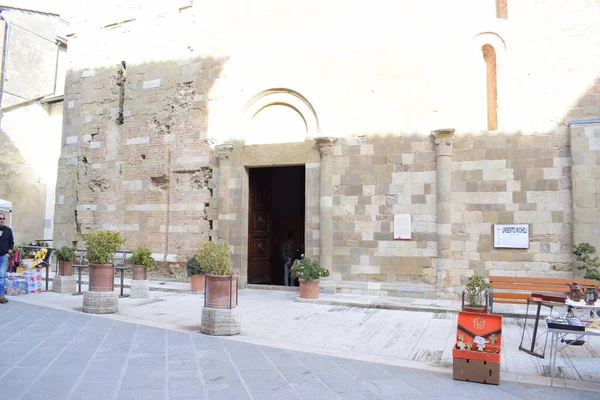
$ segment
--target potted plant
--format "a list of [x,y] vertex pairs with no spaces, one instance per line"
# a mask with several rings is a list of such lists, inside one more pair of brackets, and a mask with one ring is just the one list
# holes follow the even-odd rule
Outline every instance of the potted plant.
[[234,273],[232,269],[231,252],[227,243],[220,243],[219,242],[205,242],[195,255],[195,259],[203,268],[205,275],[205,307],[212,308],[226,308],[230,309],[237,306],[238,275]]
[[301,260],[294,264],[290,270],[290,274],[292,278],[298,278],[300,286],[299,289],[300,297],[303,298],[313,299],[319,297],[319,287],[320,277],[329,277],[329,271],[326,269],[321,267],[319,261],[311,259],[307,257],[303,257]]
[[581,243],[574,246],[573,254],[575,255],[576,260],[578,264],[578,268],[585,271],[583,278],[586,279],[593,279],[600,282],[600,274],[599,270],[600,266],[600,259],[594,256],[596,252],[596,248],[592,245],[588,243]]
[[72,276],[73,272],[72,265],[75,254],[76,249],[72,247],[64,246],[54,252],[59,262],[59,276]]
[[120,233],[115,231],[99,230],[84,234],[86,254],[86,258],[90,264],[89,292],[109,292],[114,290],[114,264],[113,260],[114,254],[125,241],[120,235]]
[[152,256],[150,249],[143,247],[138,247],[132,250],[129,260],[133,265],[133,280],[147,280],[147,268],[153,266],[155,261]]
[[489,283],[482,276],[474,275],[468,278],[463,295],[463,311],[476,312],[488,312],[488,295]]
[[201,265],[197,260],[195,256],[189,258],[186,265],[187,274],[190,280],[191,288],[192,292],[196,293],[204,290],[205,282],[205,273]]

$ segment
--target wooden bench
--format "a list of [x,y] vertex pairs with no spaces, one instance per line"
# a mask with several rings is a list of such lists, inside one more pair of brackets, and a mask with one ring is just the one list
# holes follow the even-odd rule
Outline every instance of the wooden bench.
[[532,298],[532,293],[543,293],[551,295],[567,295],[570,291],[569,284],[576,282],[582,287],[585,295],[585,289],[596,286],[596,281],[592,279],[574,278],[547,278],[525,277],[493,276],[489,276],[490,290],[490,305],[493,312],[494,303],[526,304],[528,298]]

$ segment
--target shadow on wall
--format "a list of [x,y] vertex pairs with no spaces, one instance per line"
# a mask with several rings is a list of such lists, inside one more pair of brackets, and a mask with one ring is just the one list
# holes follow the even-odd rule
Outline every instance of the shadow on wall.
[[0,142],[2,146],[2,154],[0,158],[0,198],[13,202],[13,214],[12,223],[16,244],[26,243],[43,237],[44,227],[46,191],[46,185],[41,183],[39,178],[35,173],[33,169],[26,161],[19,150],[4,131],[0,130]]
[[60,171],[57,186],[57,197],[74,198],[75,204],[56,204],[55,241],[69,244],[83,239],[82,234],[95,229],[119,230],[127,240],[125,247],[148,246],[160,260],[173,261],[178,254],[182,259],[193,254],[213,229],[211,209],[213,169],[216,165],[211,149],[211,141],[206,138],[209,114],[209,103],[218,99],[209,97],[209,92],[228,58],[196,58],[129,65],[126,60],[109,68],[69,71],[67,78],[62,156],[59,165]]

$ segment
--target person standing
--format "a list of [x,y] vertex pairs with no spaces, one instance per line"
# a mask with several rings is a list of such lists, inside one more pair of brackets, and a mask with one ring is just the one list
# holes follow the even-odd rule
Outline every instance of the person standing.
[[287,231],[287,240],[283,243],[282,248],[282,255],[284,262],[284,286],[290,286],[290,269],[292,266],[295,258],[297,247],[296,243],[293,238],[294,235],[292,231]]
[[9,257],[12,255],[12,251],[14,247],[14,240],[11,228],[5,226],[6,217],[4,213],[0,213],[0,303],[7,303],[8,299],[5,297],[6,283],[6,277]]

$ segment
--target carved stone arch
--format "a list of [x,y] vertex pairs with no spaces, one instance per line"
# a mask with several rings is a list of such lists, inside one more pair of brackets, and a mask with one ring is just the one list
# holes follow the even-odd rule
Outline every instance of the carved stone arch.
[[506,53],[507,48],[506,43],[502,37],[498,34],[493,32],[482,32],[473,37],[469,45],[471,52],[475,52],[479,55],[481,55],[482,49],[485,45],[490,45],[494,48],[496,55],[496,63],[499,68],[504,64]]
[[251,98],[244,106],[241,113],[241,128],[245,129],[250,126],[252,119],[262,110],[270,106],[277,105],[286,106],[296,111],[300,116],[306,125],[307,139],[311,139],[319,136],[319,123],[317,115],[313,107],[307,99],[299,93],[293,90],[285,88],[273,88],[262,91]]

